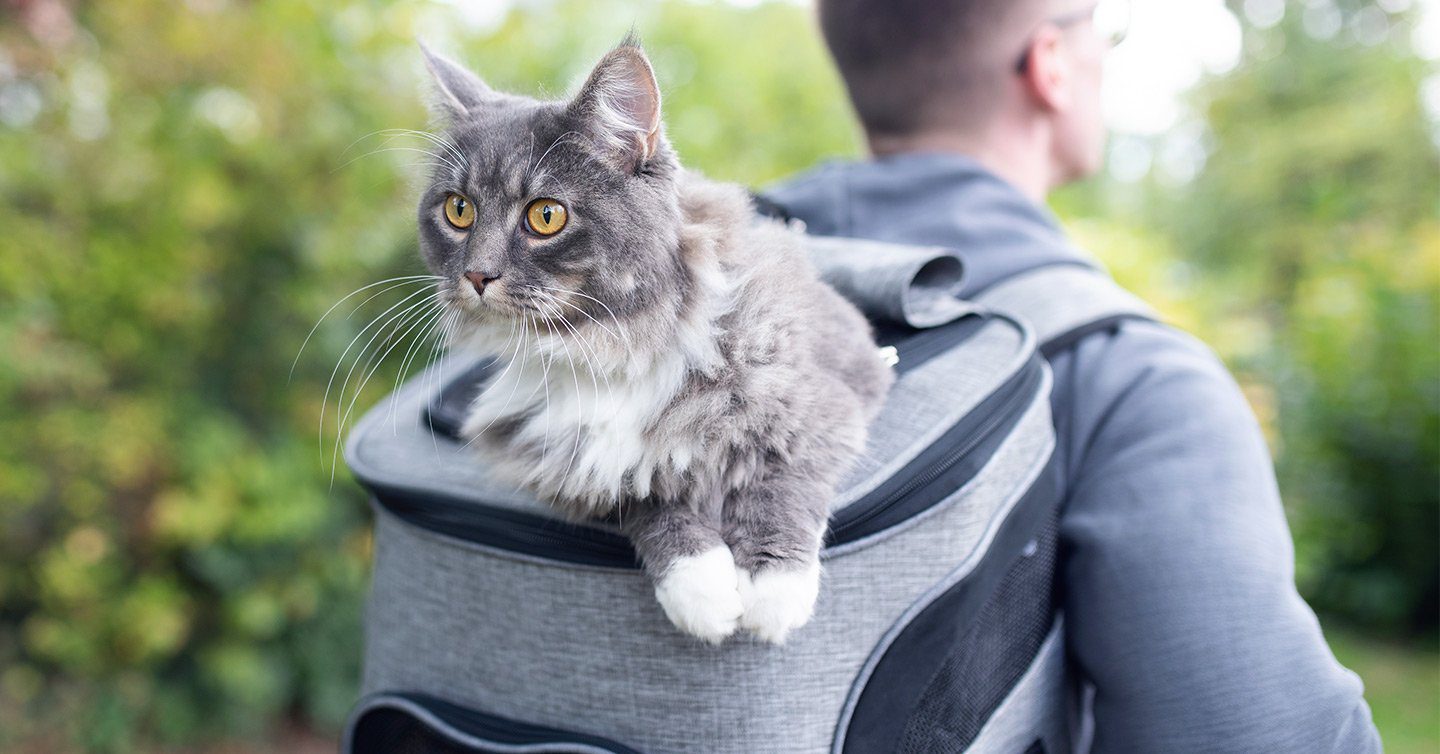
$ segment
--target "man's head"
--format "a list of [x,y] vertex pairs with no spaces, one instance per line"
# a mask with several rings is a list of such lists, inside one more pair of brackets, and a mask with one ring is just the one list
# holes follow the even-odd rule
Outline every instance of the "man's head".
[[899,151],[937,144],[963,144],[975,150],[1013,154],[1020,140],[1046,164],[1045,190],[1098,170],[1105,140],[1100,110],[1101,64],[1112,42],[1094,23],[1096,0],[819,0],[821,28],[846,84],[855,108],[875,152]]

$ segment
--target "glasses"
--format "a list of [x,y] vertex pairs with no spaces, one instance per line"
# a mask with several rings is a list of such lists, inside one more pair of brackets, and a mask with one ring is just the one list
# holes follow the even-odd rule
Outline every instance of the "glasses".
[[[1107,0],[1079,10],[1046,19],[1042,25],[1052,25],[1062,29],[1085,22],[1090,21],[1097,34],[1112,47],[1121,43],[1127,35],[1131,14],[1130,2],[1119,0]],[[1017,73],[1025,73],[1028,67],[1033,37],[1026,45],[1016,63],[1015,69]]]

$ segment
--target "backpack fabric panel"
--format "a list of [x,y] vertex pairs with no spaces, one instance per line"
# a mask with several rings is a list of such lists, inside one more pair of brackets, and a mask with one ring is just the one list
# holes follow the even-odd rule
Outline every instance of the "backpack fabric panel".
[[1043,392],[1035,397],[1005,442],[977,476],[938,505],[900,525],[826,554],[826,577],[816,617],[782,649],[736,639],[717,649],[700,645],[674,632],[654,603],[651,586],[638,571],[562,564],[462,541],[412,526],[382,511],[377,514],[375,579],[367,615],[366,692],[402,690],[430,693],[466,707],[537,724],[602,735],[644,751],[821,751],[830,747],[841,710],[858,671],[899,616],[970,554],[982,549],[994,525],[1017,500],[1026,480],[1039,475],[1053,448],[1048,403]]

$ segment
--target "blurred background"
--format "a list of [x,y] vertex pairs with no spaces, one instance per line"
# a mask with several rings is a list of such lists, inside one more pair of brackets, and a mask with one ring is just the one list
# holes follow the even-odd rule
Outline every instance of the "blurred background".
[[[330,307],[363,285],[423,271],[415,255],[413,206],[420,141],[387,130],[427,127],[417,36],[479,69],[494,87],[560,96],[633,25],[642,35],[663,83],[668,131],[687,165],[755,188],[821,160],[859,156],[859,137],[805,2],[361,2],[202,0],[0,0],[0,749],[19,751],[329,751],[356,690],[370,541],[364,496],[332,454],[352,400],[357,414],[391,390],[407,354],[413,374],[434,352],[423,328],[346,349],[399,293],[351,298],[302,341]],[[1216,348],[1239,378],[1271,442],[1296,542],[1297,578],[1341,661],[1359,673],[1390,752],[1440,751],[1440,310],[1440,10],[1413,0],[1139,0],[1128,40],[1112,53],[1106,96],[1114,133],[1106,174],[1062,192],[1054,203],[1070,230],[1127,284]]]

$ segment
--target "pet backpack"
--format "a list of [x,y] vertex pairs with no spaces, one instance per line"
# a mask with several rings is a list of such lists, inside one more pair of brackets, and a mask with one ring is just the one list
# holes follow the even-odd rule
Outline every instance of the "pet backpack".
[[441,360],[370,411],[349,437],[345,459],[372,496],[375,519],[374,574],[367,612],[363,694],[345,730],[343,751],[360,753],[479,752],[1061,752],[1070,750],[1063,625],[1051,588],[1056,570],[1059,490],[1045,354],[1127,318],[1151,318],[1150,310],[1098,269],[1080,264],[1038,268],[997,284],[969,303],[954,298],[959,260],[947,254],[868,241],[810,237],[811,255],[825,279],[874,318],[881,343],[895,348],[897,379],[866,446],[834,498],[820,595],[813,619],[776,647],[738,633],[717,648],[682,634],[665,618],[628,542],[610,527],[565,523],[542,503],[494,479],[454,435],[466,405],[492,370],[490,361]]

